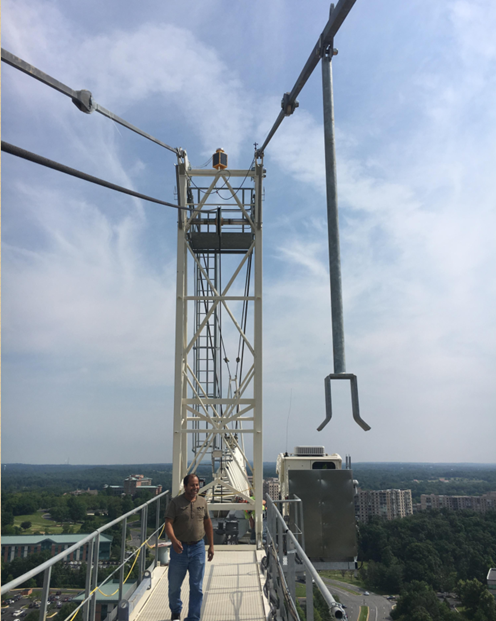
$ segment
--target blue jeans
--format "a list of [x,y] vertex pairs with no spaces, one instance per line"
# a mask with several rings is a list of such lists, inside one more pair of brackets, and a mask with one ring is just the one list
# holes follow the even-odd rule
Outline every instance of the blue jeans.
[[189,571],[189,581],[190,591],[188,615],[185,621],[199,621],[201,610],[203,594],[202,588],[205,566],[205,545],[203,540],[201,540],[193,545],[183,544],[183,550],[181,554],[177,554],[171,545],[170,555],[169,572],[169,603],[172,614],[180,615],[182,608],[182,602],[180,598],[181,586],[183,582],[187,571]]

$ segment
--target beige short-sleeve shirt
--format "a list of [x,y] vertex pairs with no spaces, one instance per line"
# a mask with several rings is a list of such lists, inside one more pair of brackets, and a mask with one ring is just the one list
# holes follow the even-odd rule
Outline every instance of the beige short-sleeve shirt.
[[205,535],[204,520],[209,517],[207,502],[204,497],[198,496],[194,502],[190,502],[182,493],[170,501],[164,517],[171,519],[175,537],[183,542],[195,542],[203,539]]

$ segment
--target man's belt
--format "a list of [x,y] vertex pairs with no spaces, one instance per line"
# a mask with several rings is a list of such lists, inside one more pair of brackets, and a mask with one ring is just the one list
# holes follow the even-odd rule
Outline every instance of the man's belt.
[[198,544],[198,543],[203,540],[201,539],[197,541],[187,542],[181,541],[182,544],[190,546]]

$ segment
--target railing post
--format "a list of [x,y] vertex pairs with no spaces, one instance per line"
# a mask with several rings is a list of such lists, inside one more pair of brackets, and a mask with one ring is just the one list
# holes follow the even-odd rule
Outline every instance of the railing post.
[[307,569],[305,572],[306,582],[306,621],[314,621],[314,616],[313,593],[313,581],[310,573]]
[[97,595],[96,593],[96,589],[98,585],[98,568],[99,562],[100,540],[100,534],[98,531],[95,537],[93,553],[92,585],[91,589],[92,593],[90,604],[90,621],[95,621],[96,611],[96,599]]
[[88,600],[91,590],[92,566],[92,562],[95,540],[94,538],[87,544],[88,554],[87,552],[86,564],[87,570],[85,592],[85,598],[86,602],[83,606],[83,621],[89,621],[90,615],[90,601]]
[[299,522],[301,533],[301,547],[302,547],[304,551],[306,551],[305,546],[304,524],[303,506],[303,502],[300,498],[300,502],[298,503],[300,516]]
[[127,520],[125,517],[122,525],[121,546],[121,556],[120,563],[121,565],[119,573],[119,603],[123,597],[123,588],[125,568],[124,561],[125,563],[126,547]]
[[273,587],[275,592],[277,596],[279,608],[278,613],[279,611],[280,618],[286,619],[286,614],[285,601],[282,582],[279,573],[277,566],[277,560],[271,554],[271,565],[272,563],[271,573],[273,581]]
[[154,568],[157,567],[158,561],[158,556],[159,550],[158,546],[159,542],[159,534],[158,530],[160,525],[160,497],[155,504],[156,513],[155,528],[156,532],[155,539],[155,557]]
[[274,504],[272,514],[272,535],[274,543],[274,545],[276,548],[276,552],[277,552],[277,548],[276,546],[277,542],[277,519],[276,508]]
[[283,537],[283,527],[282,520],[278,518],[277,523],[277,529],[278,533],[277,540],[277,544],[279,560],[281,567],[283,567],[284,550]]
[[141,514],[141,525],[140,548],[140,556],[138,564],[139,569],[138,582],[139,585],[142,582],[145,569],[146,559],[146,550],[144,545],[143,545],[146,539],[147,525],[147,505],[144,505]]
[[45,570],[44,575],[41,603],[39,617],[39,621],[45,621],[47,609],[47,603],[49,594],[51,571],[51,566]]
[[295,584],[296,580],[295,569],[295,561],[296,551],[293,547],[291,539],[287,536],[287,568],[286,575],[287,585],[292,599],[296,604],[296,589]]

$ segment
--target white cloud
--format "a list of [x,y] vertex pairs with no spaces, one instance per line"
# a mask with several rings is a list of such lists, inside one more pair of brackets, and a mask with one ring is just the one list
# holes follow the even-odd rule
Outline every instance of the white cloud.
[[174,311],[170,291],[174,286],[174,266],[165,266],[161,274],[151,272],[141,249],[144,227],[141,219],[130,214],[114,224],[94,207],[45,188],[22,189],[27,218],[36,221],[44,239],[43,245],[34,251],[5,244],[3,250],[4,274],[4,350],[11,355],[26,354],[45,357],[52,362],[58,358],[73,358],[75,365],[99,369],[98,381],[115,381],[142,384],[163,384],[166,369],[170,378],[170,361],[167,355],[172,349],[172,330],[166,330],[166,324],[172,320]]
[[[180,117],[185,128],[184,134],[193,129],[201,139],[205,155],[220,145],[234,157],[238,157],[241,146],[252,126],[252,99],[237,76],[227,65],[216,50],[203,43],[189,29],[166,23],[140,23],[131,31],[113,29],[102,35],[86,36],[52,4],[45,13],[46,3],[26,1],[17,5],[9,5],[4,18],[4,42],[19,55],[76,89],[83,88],[90,90],[98,103],[122,116],[133,106],[158,98],[162,113],[169,123]],[[78,63],[74,63],[74,54],[67,54],[68,49],[77,50]]]
[[[365,118],[356,116],[366,109],[358,98],[346,102],[346,113],[337,122],[338,183],[348,368],[358,373],[365,418],[374,428],[368,435],[352,428],[349,395],[335,394],[340,405],[332,423],[332,441],[361,459],[455,459],[454,446],[474,445],[473,459],[493,460],[494,423],[490,416],[495,397],[491,373],[495,363],[494,194],[495,141],[493,4],[459,1],[436,8],[436,19],[443,24],[443,53],[431,63],[410,58],[403,46],[407,36],[416,41],[416,24],[398,40],[392,32],[380,31],[407,62],[400,91],[381,54],[373,58],[375,69],[346,65],[366,94],[374,89],[370,81],[382,80]],[[100,210],[90,189],[68,193],[66,181],[42,185],[36,172],[27,181],[18,175],[4,182],[3,313],[4,356],[31,358],[34,383],[39,361],[46,367],[65,356],[67,401],[45,396],[25,407],[27,420],[49,410],[54,402],[60,411],[73,406],[81,413],[92,411],[91,404],[70,394],[72,376],[121,387],[123,395],[132,386],[163,387],[172,383],[175,251],[167,247],[158,260],[151,249],[158,221],[139,202],[126,199],[120,212],[111,198]],[[222,145],[235,162],[255,137],[263,136],[276,117],[280,99],[249,92],[222,48],[204,44],[201,19],[193,30],[173,22],[144,20],[130,26],[85,33],[71,18],[70,4],[27,0],[4,5],[3,46],[74,88],[90,88],[98,102],[147,130],[152,123],[166,142],[171,131],[206,156]],[[281,449],[281,426],[287,415],[291,387],[299,443],[315,443],[315,428],[323,418],[323,377],[331,371],[330,320],[327,268],[323,134],[320,117],[301,106],[281,127],[266,152],[267,188],[279,181],[265,210],[270,237],[265,234],[265,343],[267,459]],[[129,187],[149,181],[154,164],[139,152],[124,153],[125,131],[94,114],[87,124],[73,119],[80,114],[62,96],[7,68],[3,80],[14,93],[23,116],[20,121],[5,97],[4,120],[13,120],[21,144],[43,144],[43,154],[70,158],[70,164]],[[287,16],[275,43],[265,39],[266,70],[273,74],[282,61],[269,59],[294,37],[299,20]],[[350,27],[357,39],[372,26],[358,14]],[[116,404],[94,413],[109,430]],[[21,408],[24,383],[7,403],[7,412]],[[140,404],[140,412],[159,410],[148,397]],[[125,417],[131,417],[137,406],[130,398]],[[425,59],[433,59],[439,47],[426,50]],[[60,385],[61,376],[53,373],[50,383]],[[438,438],[445,438],[445,453],[440,453]],[[347,85],[348,76],[335,81]]]
[[[482,79],[493,57],[492,35],[482,26],[484,6],[461,3],[453,9],[454,21],[464,18],[463,53],[468,54],[472,44],[482,62],[475,74],[441,73],[436,66],[415,80],[420,92],[411,128],[406,127],[400,136],[388,135],[389,142],[380,144],[373,159],[361,151],[362,140],[351,126],[337,129],[338,182],[348,370],[361,369],[360,382],[366,404],[378,413],[363,417],[383,433],[384,422],[399,418],[408,428],[414,420],[419,427],[443,435],[452,446],[477,428],[494,434],[494,421],[488,416],[495,399],[491,378],[495,362],[494,312],[496,304],[494,266],[496,258],[493,234],[496,224],[494,205],[494,128],[491,104],[495,89]],[[287,273],[278,288],[290,313],[274,328],[278,343],[276,364],[298,371],[298,380],[309,392],[316,391],[305,407],[317,411],[322,400],[321,384],[312,377],[318,367],[328,374],[332,360],[327,335],[330,322],[325,277],[327,266],[325,227],[293,227],[281,220],[282,231],[292,230],[281,258],[309,267],[306,280]],[[297,110],[268,148],[269,161],[278,164],[289,179],[307,184],[308,200],[299,207],[303,218],[323,216],[324,166],[321,125],[308,112]],[[404,446],[396,455],[390,451],[388,458],[448,459],[449,449],[443,450],[432,440],[425,454],[422,434],[411,432],[407,458]],[[471,117],[474,84],[486,103],[477,122],[485,128],[482,134],[476,133]],[[490,441],[479,441],[479,458],[492,459]],[[374,455],[374,451],[357,439],[363,454]],[[304,336],[306,354],[302,359],[298,336]]]

